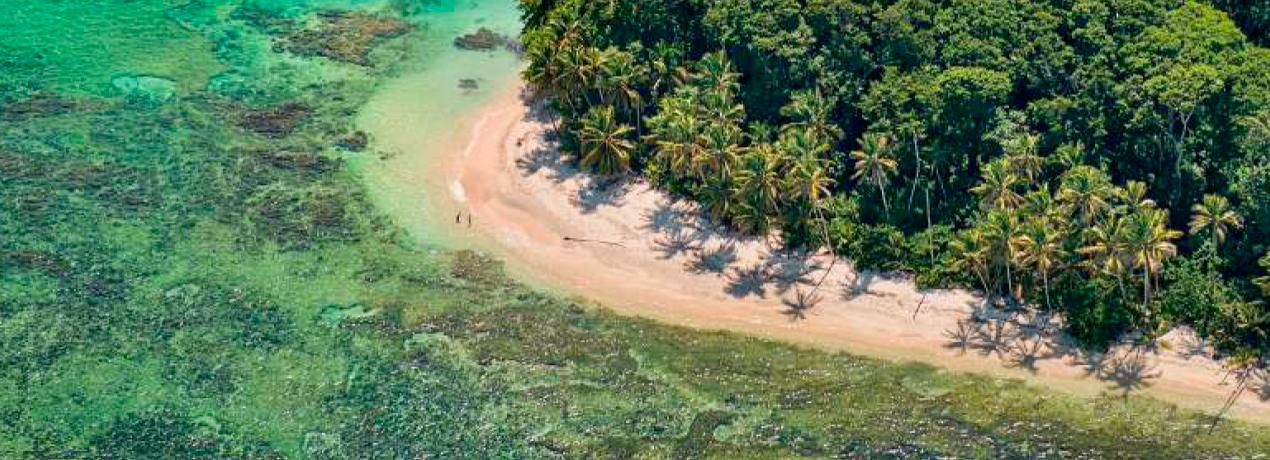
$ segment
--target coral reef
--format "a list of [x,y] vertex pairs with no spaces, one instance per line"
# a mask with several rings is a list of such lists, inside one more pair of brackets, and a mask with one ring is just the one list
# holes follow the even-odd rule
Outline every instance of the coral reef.
[[304,56],[321,56],[330,59],[369,67],[373,65],[369,55],[373,48],[383,41],[403,35],[414,29],[412,25],[399,19],[358,12],[336,11],[318,12],[316,24],[310,27],[285,33],[281,39],[283,48],[293,53]]
[[307,105],[299,102],[288,102],[272,108],[250,111],[244,114],[240,123],[243,128],[271,138],[280,138],[288,136],[297,128],[299,124],[312,115],[313,109]]

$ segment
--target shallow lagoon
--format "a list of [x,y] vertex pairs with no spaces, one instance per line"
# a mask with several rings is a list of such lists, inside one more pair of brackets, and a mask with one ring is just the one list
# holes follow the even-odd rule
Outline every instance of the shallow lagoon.
[[[1267,430],[1224,421],[1209,433],[1211,419],[1137,397],[1079,400],[1010,382],[948,374],[925,366],[885,364],[844,355],[830,355],[727,335],[701,333],[614,317],[590,306],[534,292],[507,280],[495,260],[429,245],[421,223],[388,221],[371,205],[391,206],[373,180],[362,180],[380,156],[409,153],[359,145],[358,123],[405,123],[441,135],[507,77],[508,55],[454,51],[453,36],[482,26],[514,27],[514,6],[508,1],[96,1],[5,2],[0,9],[0,320],[0,458],[365,458],[712,457],[733,458],[850,457],[1225,457],[1270,451]],[[296,31],[321,30],[355,41],[318,13],[349,10],[372,14],[352,21],[365,27],[400,20],[415,26],[404,34],[375,40],[362,65],[309,54]],[[420,104],[416,120],[375,120],[374,103]],[[491,83],[472,93],[457,86],[461,78],[484,78]]]

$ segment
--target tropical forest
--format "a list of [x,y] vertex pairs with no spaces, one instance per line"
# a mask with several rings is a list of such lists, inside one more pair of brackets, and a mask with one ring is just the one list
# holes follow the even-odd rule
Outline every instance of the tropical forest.
[[830,248],[864,268],[912,273],[918,285],[971,287],[1004,304],[1059,311],[1068,333],[1094,347],[1132,331],[1147,339],[1173,325],[1187,324],[1248,366],[1264,366],[1270,343],[1270,155],[1270,51],[1265,26],[1270,10],[1253,2],[1115,1],[745,1],[644,3],[525,0],[527,80],[560,116],[560,139],[584,167],[602,175],[637,173],[670,192],[699,201],[712,218],[752,235],[778,235],[784,244]]

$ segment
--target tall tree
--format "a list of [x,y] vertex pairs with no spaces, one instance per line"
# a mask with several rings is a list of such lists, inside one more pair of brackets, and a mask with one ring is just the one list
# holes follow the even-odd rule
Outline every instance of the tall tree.
[[1022,204],[1023,198],[1017,191],[1020,182],[1009,159],[1002,158],[989,163],[983,170],[983,176],[979,184],[971,188],[971,192],[979,196],[982,209],[986,210],[995,209],[1012,209]]
[[1088,225],[1093,223],[1111,209],[1110,199],[1113,193],[1114,189],[1105,173],[1089,166],[1080,165],[1071,169],[1062,176],[1059,192],[1060,201],[1071,209],[1077,218],[1078,225]]
[[1125,221],[1118,216],[1113,216],[1085,229],[1085,244],[1077,251],[1088,258],[1084,264],[1093,275],[1109,275],[1115,279],[1123,301],[1128,299],[1124,286],[1124,279],[1132,263],[1132,256],[1126,236]]
[[850,156],[855,161],[853,179],[870,183],[874,186],[881,196],[885,210],[889,215],[889,205],[885,189],[890,176],[896,172],[899,164],[892,154],[894,147],[888,135],[875,133],[866,133],[859,141],[861,149],[851,152]]
[[981,226],[985,238],[992,250],[992,263],[1004,270],[1008,297],[1012,299],[1018,299],[1013,278],[1013,266],[1016,261],[1017,248],[1019,241],[1018,236],[1021,228],[1017,212],[1008,208],[998,208],[988,212]]
[[1181,236],[1181,232],[1167,228],[1168,219],[1167,212],[1159,209],[1148,209],[1126,216],[1124,233],[1125,243],[1134,261],[1135,266],[1142,269],[1143,283],[1143,314],[1149,316],[1149,303],[1152,297],[1152,286],[1162,264],[1177,253],[1177,247],[1171,242]]
[[1230,230],[1242,228],[1243,224],[1242,218],[1238,213],[1231,209],[1229,202],[1224,196],[1209,194],[1204,196],[1201,202],[1196,204],[1192,208],[1192,214],[1189,224],[1190,233],[1194,235],[1207,231],[1210,237],[1210,247],[1211,255],[1215,257],[1218,251],[1218,247],[1225,241]]
[[772,225],[772,218],[777,212],[784,185],[783,175],[785,167],[783,159],[771,144],[759,143],[751,147],[742,159],[742,166],[736,176],[737,195],[743,197],[742,209],[736,217],[736,221],[743,231],[759,234],[767,234]]
[[1021,266],[1030,267],[1041,277],[1043,285],[1047,309],[1052,308],[1050,289],[1049,276],[1067,255],[1063,240],[1064,234],[1047,219],[1033,219],[1026,224],[1020,235],[1016,237],[1015,245],[1019,248],[1017,257]]

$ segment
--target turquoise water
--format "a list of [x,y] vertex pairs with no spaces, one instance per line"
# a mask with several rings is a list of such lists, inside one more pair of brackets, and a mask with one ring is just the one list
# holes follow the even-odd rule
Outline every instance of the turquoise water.
[[[416,242],[446,240],[427,232],[427,213],[409,213],[430,187],[390,173],[395,161],[426,162],[470,111],[512,82],[518,63],[509,53],[466,53],[449,46],[455,36],[483,26],[511,34],[516,28],[514,0],[203,0],[0,1],[0,459],[730,458],[917,457],[1001,458],[1080,457],[1227,458],[1267,451],[1270,432],[1225,421],[1209,432],[1209,418],[1138,397],[1079,400],[1010,382],[804,350],[723,334],[709,334],[626,319],[512,283],[489,258]],[[416,26],[409,33],[363,42],[359,31],[396,29],[402,21]],[[359,130],[377,133],[373,146],[361,146]],[[460,79],[478,79],[476,91],[459,88]],[[312,36],[343,47],[323,48]]]
[[[430,30],[437,39],[422,43],[418,59],[412,61],[412,69],[384,83],[359,114],[358,125],[374,136],[377,146],[389,157],[386,161],[366,162],[364,172],[375,204],[419,240],[428,244],[454,246],[463,244],[455,236],[437,232],[450,214],[433,205],[430,194],[447,193],[447,184],[436,183],[440,175],[428,173],[443,163],[433,160],[463,146],[452,143],[467,138],[462,126],[490,98],[515,84],[520,65],[517,57],[509,52],[476,53],[458,50],[446,38],[483,26],[507,36],[516,36],[519,26],[518,10],[509,2],[497,0],[465,3],[462,7],[447,10],[443,17],[430,23]],[[460,88],[460,80],[475,80],[477,89]]]

